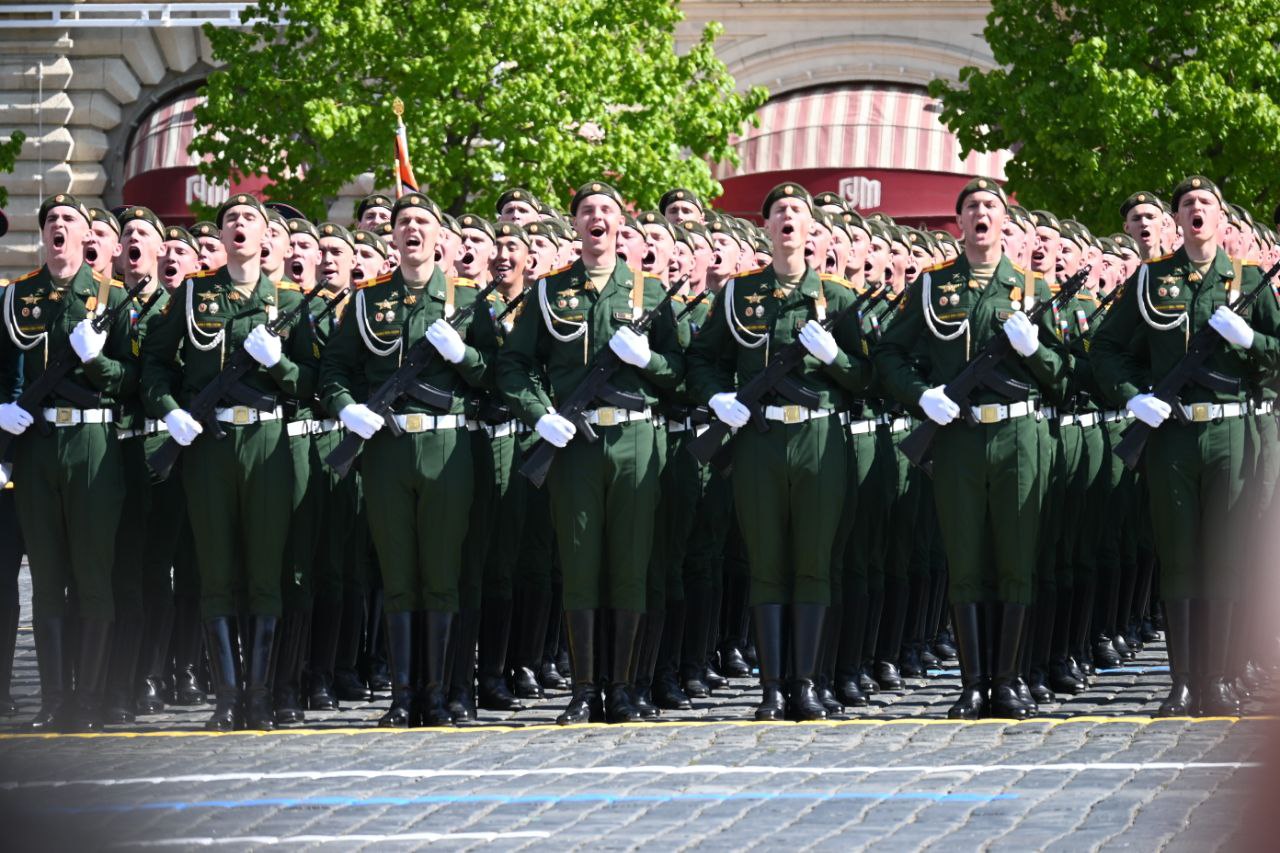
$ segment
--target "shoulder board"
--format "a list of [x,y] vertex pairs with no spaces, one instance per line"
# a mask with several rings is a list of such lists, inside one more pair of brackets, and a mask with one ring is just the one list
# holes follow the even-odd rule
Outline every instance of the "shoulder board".
[[824,282],[830,282],[851,290],[855,289],[852,283],[840,276],[833,274],[819,273],[820,280]]
[[1040,272],[1033,272],[1033,280],[1041,281],[1044,280],[1044,274]]
[[750,269],[740,274],[739,273],[739,277],[744,276],[754,275],[763,273],[768,267],[766,266],[761,266],[756,268]]
[[115,288],[125,289],[125,284],[122,280],[113,278],[111,282],[111,286]]
[[573,265],[572,263],[562,267],[552,270],[546,273],[544,277],[548,278],[568,271]]
[[215,274],[218,270],[199,270],[186,277],[189,278],[201,278],[211,276]]
[[1242,262],[1242,266],[1247,267],[1260,267],[1260,265],[1257,261],[1253,260],[1246,260]]
[[491,302],[496,302],[498,298],[498,294],[496,290],[490,292],[486,297],[486,301]]
[[288,291],[301,292],[301,287],[297,283],[286,280],[281,280],[276,286],[278,290],[284,290]]
[[17,283],[33,277],[40,273],[42,268],[37,268],[12,280],[12,283]]
[[1010,261],[1010,266],[1012,266],[1014,270],[1020,274],[1025,276],[1027,270],[1017,264]]
[[454,280],[455,287],[459,286],[464,287],[479,289],[479,286],[477,282],[471,279],[463,277],[455,277]]
[[389,272],[375,277],[365,282],[359,284],[356,289],[364,289],[390,281],[395,272]]
[[665,286],[661,278],[650,273],[641,273],[646,281],[651,281],[664,288],[665,290]]
[[956,259],[950,259],[938,264],[928,267],[921,271],[930,273],[944,269],[953,265]]
[[677,302],[683,304],[687,301],[683,296],[677,294],[672,296],[672,301]]
[[1170,253],[1163,255],[1159,256],[1149,259],[1143,263],[1150,264],[1166,260],[1172,257],[1174,253]]
[[0,277],[0,288],[7,287],[10,283],[9,279]]
[[1097,300],[1093,293],[1082,289],[1076,295],[1076,300],[1087,302],[1096,302]]

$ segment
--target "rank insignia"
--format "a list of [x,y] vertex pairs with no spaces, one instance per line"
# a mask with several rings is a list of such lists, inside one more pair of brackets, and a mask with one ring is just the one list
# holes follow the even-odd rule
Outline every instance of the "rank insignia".
[[1179,279],[1179,277],[1175,275],[1167,275],[1159,278],[1159,282],[1164,285],[1170,285],[1176,283]]
[[404,302],[407,305],[411,306],[416,304],[417,300],[417,296],[414,294],[410,294],[405,297]]
[[1187,275],[1187,280],[1193,283],[1196,283],[1202,280],[1202,277],[1199,272],[1193,271]]
[[37,303],[42,299],[42,294],[38,293],[32,294],[20,297],[22,302],[28,305],[32,305]]
[[50,301],[57,302],[61,301],[63,297],[63,291],[55,290],[50,293],[48,297]]
[[747,302],[753,304],[757,304],[763,301],[765,297],[764,294],[750,294],[743,297]]
[[390,300],[384,300],[377,303],[375,307],[384,311],[388,311],[395,307],[395,303]]

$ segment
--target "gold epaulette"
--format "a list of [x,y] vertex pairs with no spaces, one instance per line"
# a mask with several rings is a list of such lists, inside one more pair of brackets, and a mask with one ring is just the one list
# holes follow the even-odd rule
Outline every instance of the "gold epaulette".
[[125,289],[125,284],[122,280],[113,278],[111,282],[111,286],[115,288]]
[[0,288],[7,287],[10,283],[9,279],[0,277]]
[[826,282],[831,282],[839,285],[847,289],[857,291],[852,283],[840,276],[833,274],[819,273],[819,280]]
[[1077,293],[1076,298],[1081,301],[1091,302],[1095,302],[1098,300],[1091,291],[1082,289]]
[[201,269],[194,272],[187,276],[187,278],[201,278],[210,276],[215,274],[218,270],[205,270]]
[[12,280],[11,283],[15,284],[35,276],[40,273],[42,268],[37,268],[37,269],[22,275]]
[[495,290],[489,292],[485,300],[492,303],[497,301],[498,297],[498,294],[495,288]]
[[459,276],[454,278],[454,283],[455,287],[459,286],[464,287],[479,289],[479,286],[477,282],[471,279]]
[[275,287],[279,290],[283,290],[297,292],[301,292],[302,288],[295,282],[283,278]]
[[390,281],[394,274],[394,271],[392,271],[375,277],[367,282],[363,282],[357,285],[356,289],[364,289]]
[[572,263],[564,266],[550,271],[545,274],[544,278],[548,278],[555,275],[568,271],[573,265]]
[[672,301],[683,304],[687,301],[682,295],[677,294],[672,296]]
[[1241,265],[1248,267],[1260,267],[1260,264],[1255,260],[1244,260]]
[[954,264],[957,259],[949,259],[938,264],[928,267],[921,271],[923,273],[930,273],[944,269]]
[[1171,253],[1159,256],[1149,259],[1143,263],[1149,264],[1158,262],[1166,260],[1172,257],[1174,253]]
[[767,265],[752,269],[739,273],[737,277],[759,274],[764,272],[768,267]]

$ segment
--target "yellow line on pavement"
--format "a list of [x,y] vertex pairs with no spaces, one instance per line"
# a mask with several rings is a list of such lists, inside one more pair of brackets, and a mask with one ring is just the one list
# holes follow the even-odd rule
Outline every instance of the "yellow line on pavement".
[[991,725],[1010,727],[1039,725],[1048,728],[1071,724],[1151,726],[1166,723],[1232,723],[1277,720],[1275,716],[1229,717],[1185,717],[1155,718],[1143,716],[1115,717],[1086,715],[1066,718],[1037,718],[1021,721],[988,719],[973,721],[915,718],[832,720],[803,723],[738,720],[712,721],[700,720],[618,724],[591,723],[562,726],[551,724],[538,724],[523,726],[497,725],[478,725],[449,728],[386,729],[376,727],[284,728],[269,732],[256,731],[212,732],[199,730],[149,731],[117,731],[86,733],[15,732],[0,733],[0,741],[37,739],[164,738],[344,736],[428,734],[457,735],[559,732],[576,730],[665,729],[711,727],[808,727],[819,728],[917,726],[946,726],[965,727]]

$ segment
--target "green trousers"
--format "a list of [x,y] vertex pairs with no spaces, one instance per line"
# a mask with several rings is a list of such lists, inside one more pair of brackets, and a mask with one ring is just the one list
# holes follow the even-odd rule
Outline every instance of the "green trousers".
[[254,615],[279,616],[282,610],[282,575],[290,518],[293,472],[289,443],[281,420],[236,427],[225,424],[226,438],[218,439],[206,432],[182,453],[182,475],[201,590],[201,609],[205,619],[247,612]]
[[484,570],[484,596],[510,600],[514,594],[514,582],[520,557],[520,550],[527,507],[529,486],[527,479],[518,473],[518,468],[522,458],[519,437],[514,434],[491,439],[489,444],[492,461],[494,492],[492,504],[494,512],[490,529],[491,538]]
[[292,485],[289,528],[282,570],[282,604],[285,611],[303,613],[310,611],[314,590],[314,563],[319,550],[318,538],[323,527],[321,489],[321,481],[313,467],[313,443],[311,435],[287,436],[292,469]]
[[396,613],[420,610],[456,612],[460,606],[459,581],[474,484],[472,440],[465,428],[406,434],[398,437],[380,431],[363,447],[361,464],[369,527],[381,569],[385,613]]
[[32,607],[35,618],[64,615],[68,590],[74,588],[82,618],[110,621],[114,617],[112,571],[116,536],[126,495],[122,453],[111,424],[89,424],[51,429],[45,436],[32,426],[11,445],[16,508],[23,531],[32,579]]
[[606,607],[637,612],[646,611],[646,590],[659,488],[654,426],[648,421],[636,421],[598,429],[599,440],[592,444],[579,437],[558,452],[547,481],[552,519],[563,577],[563,607],[567,611]]
[[[663,474],[659,514],[666,519],[667,533],[663,559],[666,572],[665,597],[672,601],[684,601],[686,573],[691,571],[695,531],[708,523],[720,524],[720,531],[712,536],[719,541],[719,554],[723,556],[723,541],[728,522],[727,507],[713,509],[711,516],[704,516],[701,511],[708,490],[717,477],[709,466],[699,466],[686,449],[686,444],[695,435],[691,430],[667,435],[668,459]],[[697,570],[705,573],[709,570],[704,563]]]
[[730,530],[734,525],[733,490],[732,479],[716,473],[708,466],[695,466],[701,487],[699,498],[692,516],[692,527],[686,540],[683,570],[683,592],[687,598],[697,594],[714,595],[721,587],[723,573],[727,570],[725,557]]
[[1160,583],[1163,596],[1169,599],[1196,598],[1231,601],[1239,597],[1243,562],[1239,557],[1249,531],[1246,480],[1255,471],[1258,437],[1253,417],[1237,417],[1211,422],[1182,425],[1171,419],[1150,434],[1144,456],[1155,548],[1160,561]]
[[940,530],[948,561],[950,601],[954,605],[996,600],[1018,604],[1031,604],[1043,488],[1039,480],[1040,442],[1048,439],[1044,423],[1033,417],[1020,417],[994,424],[972,425],[957,422],[939,430],[934,443],[934,495]]
[[369,542],[366,520],[361,531],[356,530],[362,507],[359,473],[355,471],[340,479],[322,460],[337,446],[346,434],[341,429],[313,435],[310,440],[307,470],[314,501],[304,527],[310,527],[314,532],[315,545],[308,549],[302,545],[295,553],[295,560],[300,563],[305,559],[311,571],[298,570],[300,574],[309,574],[310,592],[317,599],[341,600],[347,581],[348,557],[359,549],[368,552]]
[[842,427],[834,415],[797,424],[770,423],[765,433],[748,426],[734,438],[733,461],[734,504],[749,563],[751,605],[803,603],[829,604],[831,595],[830,569],[834,543],[847,488],[846,451]]
[[462,549],[463,556],[461,572],[458,581],[459,601],[461,610],[476,610],[480,608],[482,595],[490,594],[485,588],[485,571],[493,534],[496,528],[496,495],[494,461],[490,438],[484,430],[467,430],[466,439],[470,444],[473,484],[467,532]]
[[847,488],[840,520],[833,546],[831,577],[832,601],[839,604],[843,600],[847,589],[866,596],[871,565],[881,562],[884,540],[884,528],[888,518],[888,504],[885,498],[884,479],[877,465],[877,447],[880,431],[878,427],[867,434],[846,435],[846,468]]

